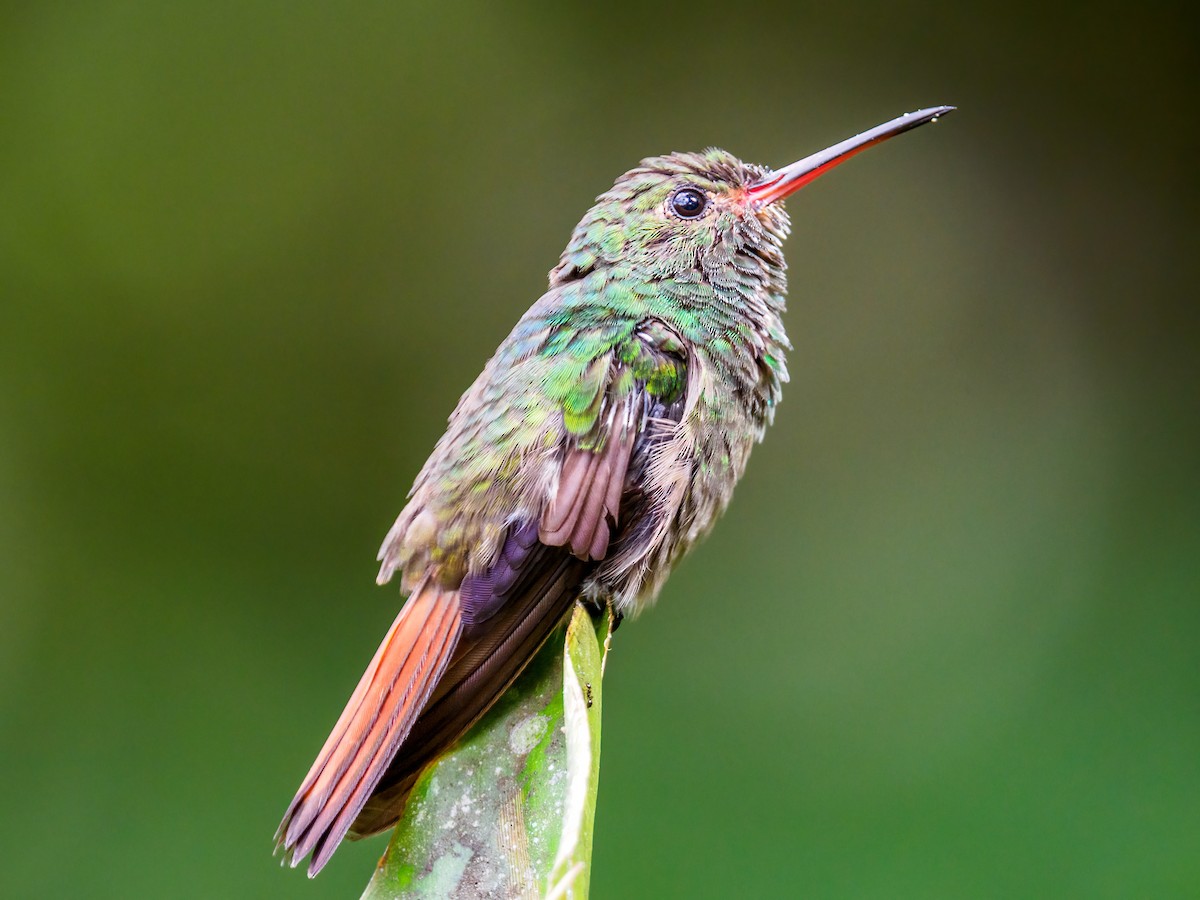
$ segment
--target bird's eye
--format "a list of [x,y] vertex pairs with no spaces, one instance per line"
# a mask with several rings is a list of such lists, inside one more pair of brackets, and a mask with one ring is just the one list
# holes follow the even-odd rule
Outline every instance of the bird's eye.
[[670,199],[669,204],[672,211],[681,218],[692,219],[699,217],[705,211],[707,204],[707,199],[703,193],[695,188],[685,187],[675,192]]

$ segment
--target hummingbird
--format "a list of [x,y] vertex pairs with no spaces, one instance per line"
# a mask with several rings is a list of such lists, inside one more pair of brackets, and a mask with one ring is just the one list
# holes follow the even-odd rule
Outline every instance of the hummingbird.
[[379,552],[379,585],[398,577],[405,601],[286,812],[275,839],[292,867],[309,857],[308,875],[316,876],[346,836],[361,837],[387,829],[400,820],[408,794],[425,767],[457,742],[508,688],[578,601],[612,609],[617,618],[651,604],[675,563],[709,530],[729,502],[753,447],[764,435],[788,378],[783,243],[791,227],[782,200],[862,150],[945,115],[955,107],[941,106],[911,112],[774,171],[716,149],[648,158],[616,180],[580,221],[549,278],[548,289],[523,316],[458,403]]

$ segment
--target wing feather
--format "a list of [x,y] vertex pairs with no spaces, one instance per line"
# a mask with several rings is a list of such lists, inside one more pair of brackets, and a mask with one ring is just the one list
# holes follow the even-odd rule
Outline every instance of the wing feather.
[[[677,421],[688,373],[682,341],[662,323],[649,319],[581,364],[569,360],[576,382],[563,381],[562,394],[545,400],[561,404],[559,468],[550,497],[530,501],[534,514],[491,523],[501,534],[499,547],[484,554],[486,569],[474,573],[464,563],[452,577],[434,563],[452,545],[437,542],[472,511],[460,501],[475,485],[453,480],[450,494],[432,493],[436,473],[460,473],[462,446],[444,438],[419,478],[416,493],[381,549],[383,580],[400,566],[413,593],[389,631],[287,811],[276,838],[293,866],[310,854],[309,875],[321,870],[345,835],[369,835],[392,825],[402,813],[406,797],[421,770],[463,736],[509,687],[564,618],[591,575],[634,553],[631,546],[661,514],[641,480],[653,469],[647,457],[659,444],[647,438],[663,416]],[[482,421],[490,382],[469,391],[450,422]],[[455,518],[448,522],[437,504],[456,503]],[[489,515],[513,516],[513,509],[491,509]],[[528,483],[547,484],[539,475]],[[481,478],[496,474],[486,467]],[[598,346],[581,341],[570,346]]]

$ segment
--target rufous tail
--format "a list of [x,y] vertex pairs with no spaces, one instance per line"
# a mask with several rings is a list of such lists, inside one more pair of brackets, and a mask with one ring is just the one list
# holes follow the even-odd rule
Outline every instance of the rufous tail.
[[457,647],[463,628],[458,591],[441,588],[427,581],[415,590],[386,635],[288,809],[276,835],[277,845],[285,850],[285,861],[294,867],[311,853],[308,873],[311,878],[320,871],[348,831],[422,711]]

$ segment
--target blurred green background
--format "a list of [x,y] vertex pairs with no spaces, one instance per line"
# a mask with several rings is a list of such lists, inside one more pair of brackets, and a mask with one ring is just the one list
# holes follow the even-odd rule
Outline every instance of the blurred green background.
[[1182,7],[1099,4],[695,4],[670,10],[582,3],[508,9],[489,3],[190,3],[11,4],[0,16],[0,817],[3,897],[352,897],[365,885],[384,839],[346,847],[313,884],[271,860],[271,832],[398,605],[395,588],[375,589],[373,554],[459,394],[529,303],[590,200],[644,155],[716,145],[776,167],[919,105],[957,103],[956,115],[855,160],[790,201],[792,385],[724,523],[673,578],[655,610],[622,630],[609,666],[594,897],[1190,897],[1200,895],[1200,338],[1197,322],[1194,43]]

